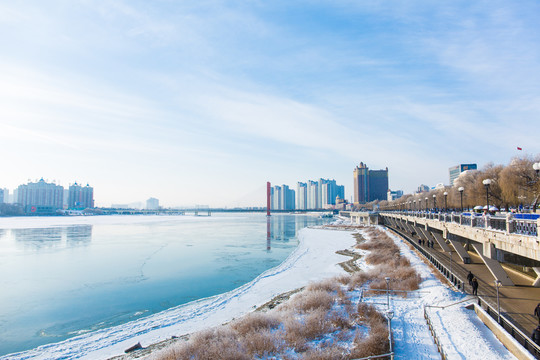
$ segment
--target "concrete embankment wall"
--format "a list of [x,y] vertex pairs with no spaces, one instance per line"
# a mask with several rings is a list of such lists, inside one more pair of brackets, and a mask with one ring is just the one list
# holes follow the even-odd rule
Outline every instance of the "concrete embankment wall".
[[528,360],[533,360],[536,358],[528,351],[516,340],[497,323],[486,311],[476,304],[473,304],[467,307],[472,310],[474,306],[474,310],[478,317],[493,333],[510,352],[519,359]]

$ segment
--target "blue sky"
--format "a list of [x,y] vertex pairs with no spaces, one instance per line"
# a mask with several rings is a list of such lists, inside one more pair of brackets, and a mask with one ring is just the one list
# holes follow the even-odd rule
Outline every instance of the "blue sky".
[[66,186],[75,181],[92,184],[98,206],[145,200],[153,195],[165,206],[203,204],[214,206],[264,206],[266,181],[294,186],[297,181],[330,177],[345,185],[347,198],[352,195],[352,170],[361,160],[374,169],[389,167],[390,188],[411,192],[420,184],[448,183],[448,167],[460,163],[508,163],[520,145],[526,154],[540,154],[538,131],[540,120],[540,5],[535,1],[452,1],[248,1],[36,1],[0,2],[0,149],[2,156],[0,186],[12,189],[28,180],[43,177]]

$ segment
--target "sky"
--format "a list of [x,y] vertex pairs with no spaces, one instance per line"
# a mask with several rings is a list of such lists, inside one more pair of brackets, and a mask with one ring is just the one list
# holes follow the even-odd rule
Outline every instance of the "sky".
[[535,1],[389,1],[313,0],[309,1],[207,0],[188,1],[98,0],[29,0],[25,1],[0,1],[0,151],[1,157],[0,188],[15,189],[18,185],[41,178],[66,186],[75,182],[93,185],[96,205],[124,204],[156,197],[163,206],[206,204],[212,206],[265,206],[266,181],[296,187],[296,182],[322,178],[334,179],[346,187],[346,198],[352,197],[353,169],[362,161],[374,170],[388,167],[390,188],[411,193],[421,184],[449,183],[448,168],[459,163],[507,164],[513,156],[540,153],[539,129],[540,119],[540,4]]

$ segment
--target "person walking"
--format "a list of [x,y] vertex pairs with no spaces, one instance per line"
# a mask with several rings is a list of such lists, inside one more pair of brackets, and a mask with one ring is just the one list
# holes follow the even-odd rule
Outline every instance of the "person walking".
[[533,332],[531,337],[534,343],[540,345],[540,325],[538,325],[536,329]]
[[472,294],[476,296],[477,296],[478,286],[478,282],[476,278],[477,277],[473,277],[472,281],[471,282],[472,290]]
[[539,319],[539,325],[540,323],[540,302],[536,307],[534,311],[534,315]]
[[474,277],[474,276],[470,270],[467,276],[467,279],[469,283],[470,286],[472,286],[472,280]]

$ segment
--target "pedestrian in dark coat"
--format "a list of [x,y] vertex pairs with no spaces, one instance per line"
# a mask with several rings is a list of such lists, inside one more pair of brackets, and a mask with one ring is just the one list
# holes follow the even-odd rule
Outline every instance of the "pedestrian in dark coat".
[[473,277],[471,284],[472,288],[472,293],[473,295],[477,295],[478,286],[478,282],[476,278],[477,277]]
[[536,307],[534,311],[534,315],[539,319],[539,324],[540,322],[540,302]]
[[473,286],[472,285],[472,280],[474,277],[474,276],[470,270],[467,276],[467,279],[469,283],[469,285]]
[[539,345],[540,345],[540,325],[538,325],[536,329],[533,332],[531,337],[533,341],[534,342]]

